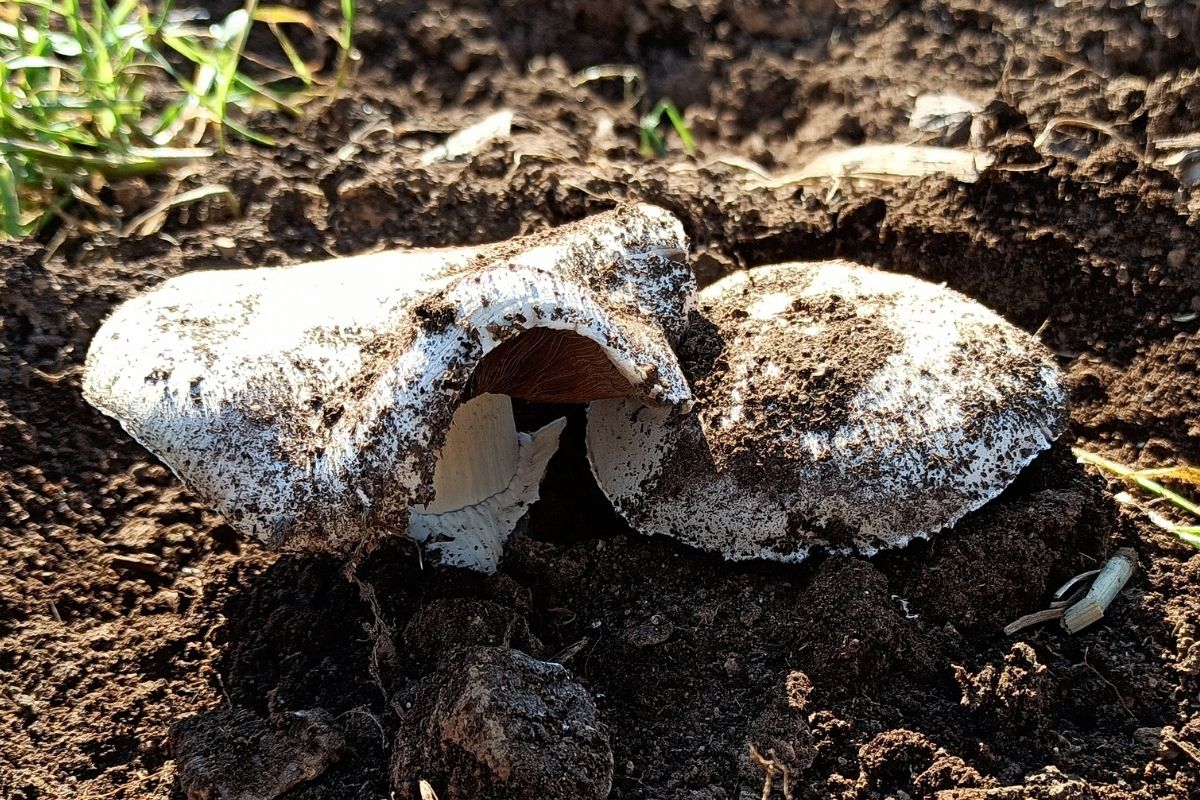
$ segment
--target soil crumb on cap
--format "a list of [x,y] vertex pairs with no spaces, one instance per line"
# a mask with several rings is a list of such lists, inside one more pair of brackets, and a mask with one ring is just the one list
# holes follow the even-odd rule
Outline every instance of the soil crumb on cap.
[[869,387],[873,377],[902,344],[898,336],[876,312],[875,306],[859,304],[834,292],[813,297],[797,296],[795,281],[788,276],[762,271],[746,281],[742,303],[735,302],[736,294],[722,294],[719,299],[701,303],[701,311],[722,334],[697,337],[695,349],[685,349],[681,358],[700,403],[700,415],[718,468],[733,470],[749,483],[758,479],[785,480],[790,476],[797,440],[805,431],[832,431],[845,424],[854,412],[854,400]]

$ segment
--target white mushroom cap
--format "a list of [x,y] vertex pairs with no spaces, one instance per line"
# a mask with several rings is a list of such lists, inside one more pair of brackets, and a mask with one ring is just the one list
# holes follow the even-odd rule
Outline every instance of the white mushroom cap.
[[838,261],[773,265],[736,274],[707,288],[678,354],[697,396],[697,413],[682,415],[625,398],[596,401],[589,408],[588,449],[595,477],[618,511],[641,533],[668,535],[733,559],[802,560],[813,547],[870,554],[942,530],[999,494],[1032,459],[1062,433],[1067,421],[1066,392],[1050,355],[1038,342],[981,305],[953,291],[913,278]]
[[[494,392],[536,400],[585,400],[631,394],[643,402],[688,407],[692,395],[671,348],[686,324],[695,283],[684,261],[687,242],[679,221],[663,209],[642,205],[625,207],[534,236],[475,248],[386,252],[291,267],[197,272],[178,277],[121,306],[96,334],[85,365],[84,394],[91,403],[113,417],[239,530],[277,544],[343,551],[379,535],[409,532],[409,509],[435,501],[435,468],[457,408],[472,397]],[[549,454],[542,438],[536,475],[507,476],[536,488]],[[520,471],[512,455],[481,458],[482,463]],[[505,411],[493,402],[483,407],[490,415]],[[504,430],[494,419],[480,430]],[[481,442],[479,452],[500,444]],[[532,502],[527,490],[517,504]]]

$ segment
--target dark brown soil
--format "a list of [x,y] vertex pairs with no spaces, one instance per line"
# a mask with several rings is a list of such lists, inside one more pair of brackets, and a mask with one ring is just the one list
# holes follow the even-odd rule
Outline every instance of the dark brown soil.
[[[194,797],[242,774],[232,791],[300,798],[386,797],[404,702],[432,679],[452,682],[441,656],[463,646],[509,646],[562,664],[591,696],[614,757],[612,798],[759,798],[768,768],[748,757],[749,747],[790,768],[793,797],[1180,798],[1200,796],[1200,555],[1111,501],[1103,481],[1075,464],[1066,442],[1042,456],[1005,495],[933,541],[875,558],[816,558],[799,567],[734,564],[626,531],[588,480],[577,410],[542,496],[496,577],[423,569],[413,548],[399,541],[365,558],[351,576],[332,558],[274,554],[238,537],[80,395],[79,372],[90,336],[115,304],[172,275],[199,268],[286,263],[386,246],[476,243],[542,229],[635,198],[665,205],[685,220],[702,284],[747,265],[836,255],[945,282],[1043,337],[1070,376],[1073,441],[1141,466],[1200,461],[1200,402],[1194,376],[1200,345],[1200,201],[1147,161],[1148,140],[1193,132],[1200,103],[1194,3],[829,0],[616,4],[583,0],[429,3],[360,0],[363,69],[348,95],[299,119],[258,119],[282,144],[274,151],[241,144],[185,181],[185,188],[223,182],[242,200],[238,218],[217,198],[173,210],[161,233],[141,239],[75,235],[0,248],[0,799]],[[980,132],[1001,165],[970,186],[936,178],[870,185],[749,191],[732,155],[782,174],[830,145],[914,140],[906,119],[915,95],[950,88],[987,106]],[[1003,637],[1000,626],[1046,604],[1048,592],[1119,545],[1137,548],[1141,569],[1102,623],[1072,638],[1052,626]],[[669,96],[686,109],[700,152],[644,158],[618,86],[570,87],[573,70],[614,61],[644,68],[650,101]],[[514,135],[465,162],[420,166],[419,150],[502,105],[518,111]],[[1111,124],[1125,140],[1073,127],[1039,153],[1032,141],[1058,115]],[[142,187],[126,186],[107,199],[136,204]],[[310,3],[331,16],[335,1]],[[242,3],[211,2],[219,14]]]

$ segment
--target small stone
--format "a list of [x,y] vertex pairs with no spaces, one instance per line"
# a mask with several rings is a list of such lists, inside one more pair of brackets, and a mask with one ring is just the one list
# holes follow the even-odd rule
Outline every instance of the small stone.
[[442,800],[465,800],[485,797],[511,800],[603,800],[611,789],[614,761],[607,735],[599,725],[592,697],[561,665],[539,661],[519,651],[498,647],[477,647],[449,652],[434,673],[420,683],[411,712],[403,716],[397,733],[390,772],[396,798],[418,800],[418,781],[427,780]]
[[170,744],[181,789],[189,800],[273,800],[296,786],[321,774],[340,757],[346,745],[343,735],[336,729],[332,715],[321,709],[294,711],[263,718],[248,709],[228,707],[186,718],[171,727]]
[[673,633],[673,623],[662,614],[655,614],[647,621],[629,628],[625,635],[628,642],[636,647],[647,647],[665,643]]

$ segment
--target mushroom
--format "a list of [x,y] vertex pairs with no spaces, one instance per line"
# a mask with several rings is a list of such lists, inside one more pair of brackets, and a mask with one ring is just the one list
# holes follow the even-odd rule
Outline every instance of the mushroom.
[[669,536],[732,559],[802,560],[813,547],[870,554],[944,529],[999,494],[1023,468],[1063,432],[1067,419],[1066,392],[1050,355],[1037,341],[979,304],[942,286],[841,261],[771,265],[735,274],[705,289],[678,355],[697,397],[697,412],[685,415],[629,397],[593,401],[588,410],[588,450],[594,476],[617,510],[639,532]]
[[680,222],[663,209],[642,205],[621,208],[544,233],[481,247],[386,252],[287,267],[194,272],[180,276],[121,306],[100,328],[87,355],[83,389],[88,401],[115,419],[240,531],[278,545],[345,553],[385,535],[411,535],[444,562],[491,571],[510,532],[538,493],[538,485],[564,423],[561,419],[529,434],[516,431],[510,399],[577,403],[628,396],[650,407],[689,408],[692,396],[672,348],[684,329],[695,286],[686,262],[686,240]]

